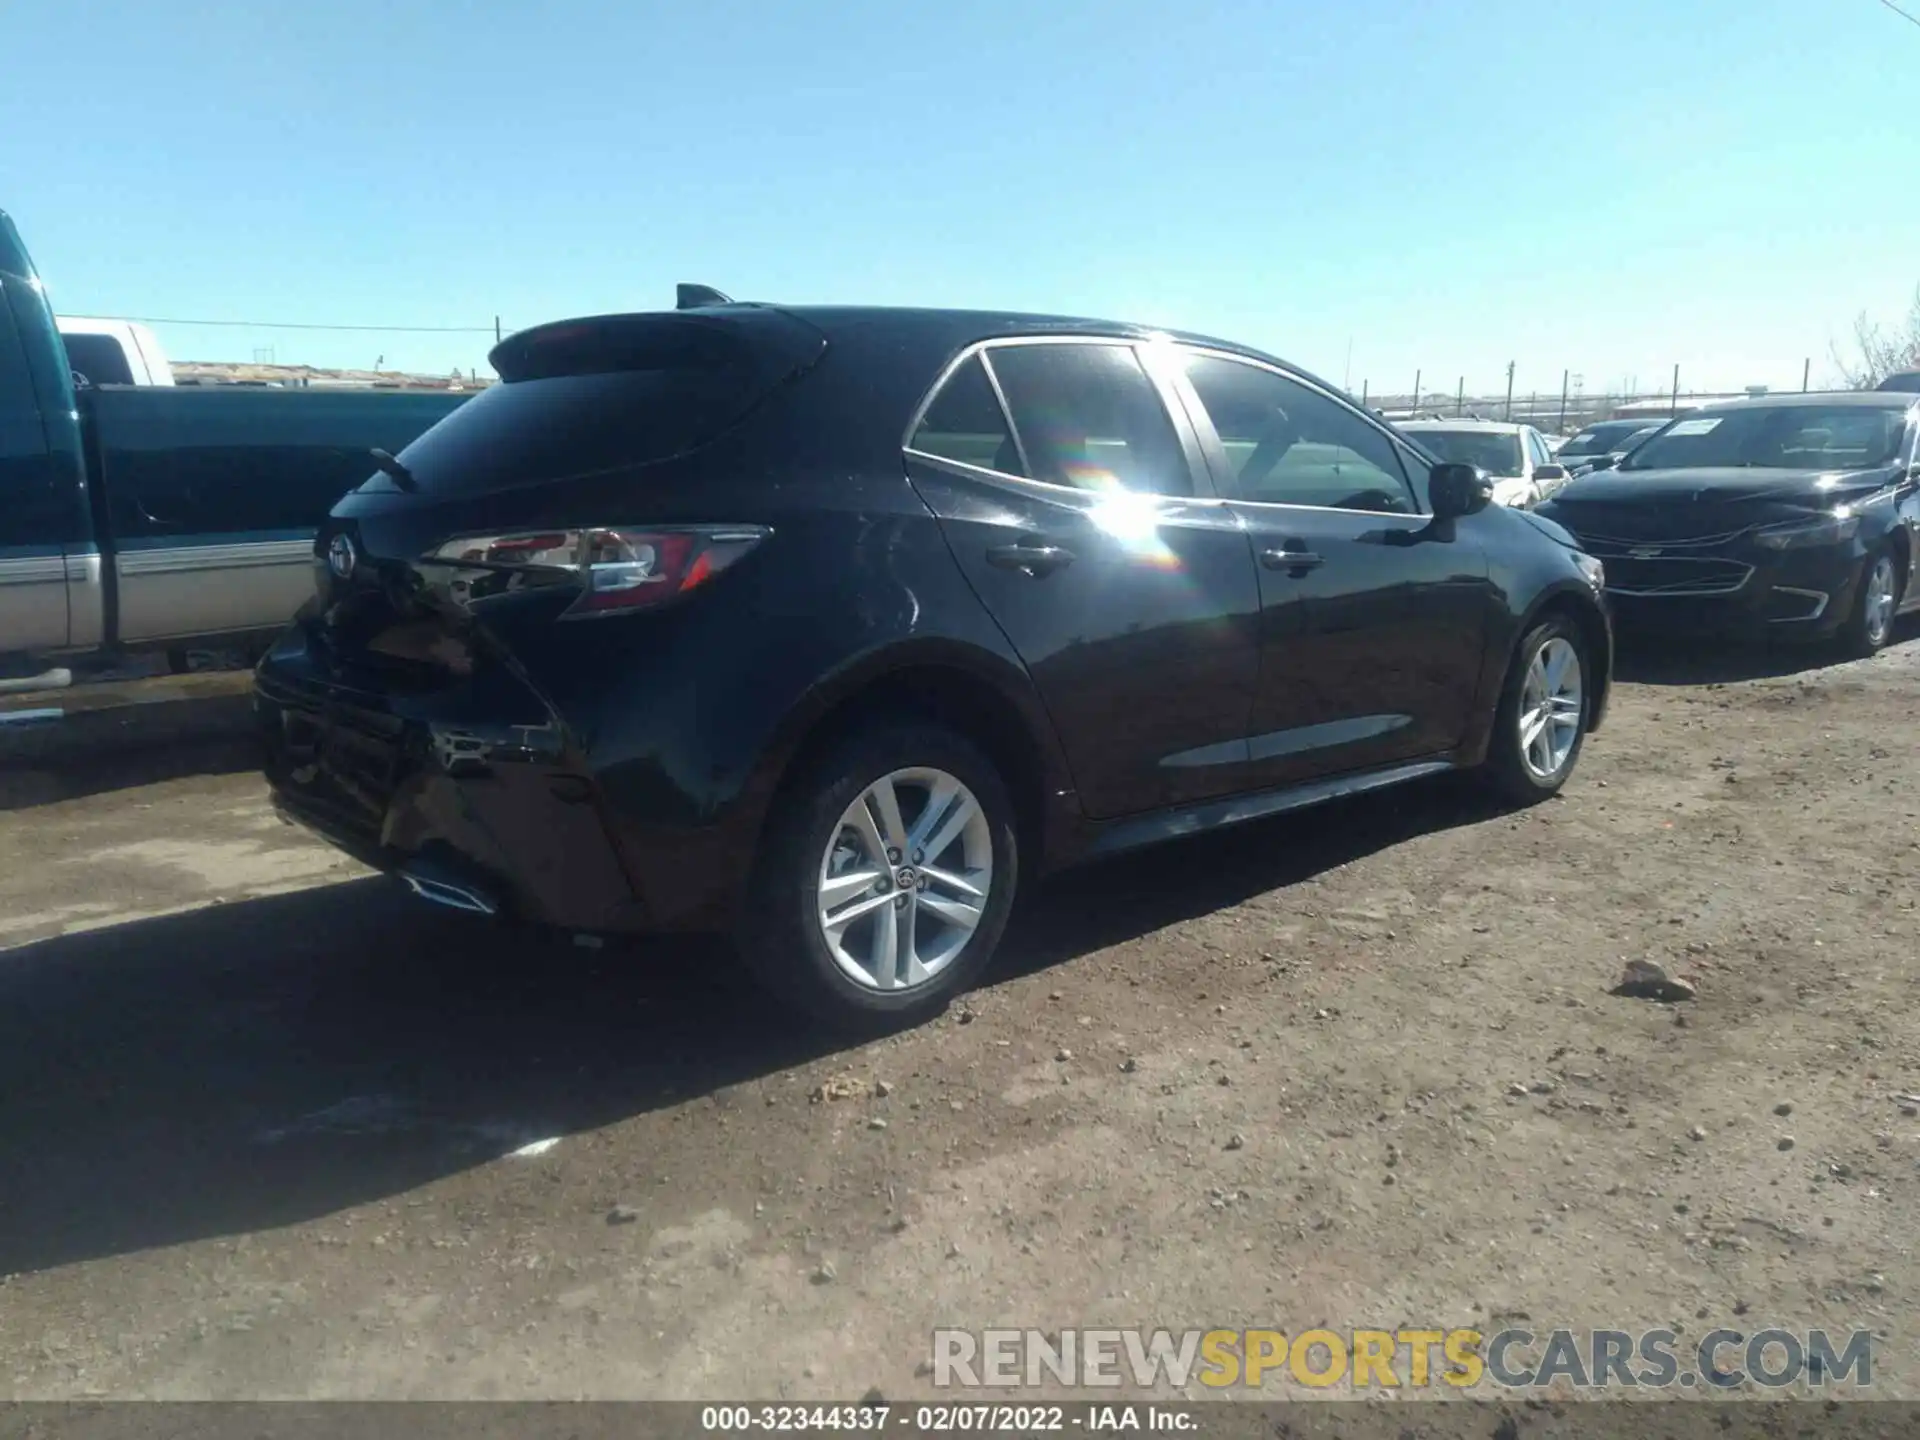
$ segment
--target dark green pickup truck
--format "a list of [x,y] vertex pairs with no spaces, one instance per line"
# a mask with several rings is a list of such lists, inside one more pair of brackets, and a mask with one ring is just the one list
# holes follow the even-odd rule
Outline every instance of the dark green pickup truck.
[[0,211],[0,662],[78,653],[242,641],[278,631],[312,592],[312,534],[336,501],[374,473],[369,449],[398,452],[467,398],[461,392],[101,386],[77,389],[50,305],[12,221]]

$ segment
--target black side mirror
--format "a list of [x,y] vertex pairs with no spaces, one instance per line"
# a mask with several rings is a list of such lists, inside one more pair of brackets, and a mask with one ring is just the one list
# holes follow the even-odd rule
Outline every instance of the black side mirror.
[[1493,485],[1492,480],[1471,465],[1443,461],[1432,467],[1429,480],[1429,499],[1433,517],[1437,521],[1455,520],[1484,510],[1493,500]]
[[1600,471],[1614,468],[1618,462],[1618,457],[1611,455],[1603,455],[1596,458],[1589,467],[1589,471]]
[[1568,471],[1561,465],[1557,463],[1550,463],[1538,466],[1533,470],[1533,475],[1536,480],[1554,481],[1567,478]]

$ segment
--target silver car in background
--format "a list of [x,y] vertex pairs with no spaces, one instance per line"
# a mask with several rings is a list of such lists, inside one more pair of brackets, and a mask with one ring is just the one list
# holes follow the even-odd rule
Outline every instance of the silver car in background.
[[1555,457],[1544,436],[1535,427],[1521,424],[1459,418],[1402,422],[1398,428],[1439,460],[1473,465],[1494,481],[1494,502],[1516,508],[1528,508],[1558,491],[1568,480],[1570,471]]

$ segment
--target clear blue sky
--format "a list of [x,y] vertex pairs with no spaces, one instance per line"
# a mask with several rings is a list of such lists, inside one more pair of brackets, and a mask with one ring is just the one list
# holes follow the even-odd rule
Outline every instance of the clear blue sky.
[[[1819,381],[1857,312],[1901,313],[1920,281],[1920,30],[1873,0],[1616,0],[1608,5],[1521,0],[1142,3],[1138,0],[879,0],[491,3],[66,0],[9,8],[0,99],[0,190],[65,313],[401,325],[515,327],[576,313],[669,306],[674,282],[694,278],[744,298],[956,305],[1089,313],[1227,334],[1379,393],[1427,383],[1495,390],[1515,360],[1518,390],[1556,391],[1567,367],[1597,391],[1634,376],[1656,389],[1679,362],[1684,386],[1797,385],[1805,356]],[[161,337],[176,358],[243,359],[270,345],[279,361],[439,370],[483,365],[491,337],[166,328]]]

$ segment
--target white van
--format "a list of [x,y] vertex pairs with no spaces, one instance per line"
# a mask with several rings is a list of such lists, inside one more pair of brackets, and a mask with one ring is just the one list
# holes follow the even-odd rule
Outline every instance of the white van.
[[139,322],[108,318],[57,316],[56,324],[67,350],[70,368],[96,385],[174,386],[175,381],[171,367],[153,331]]

